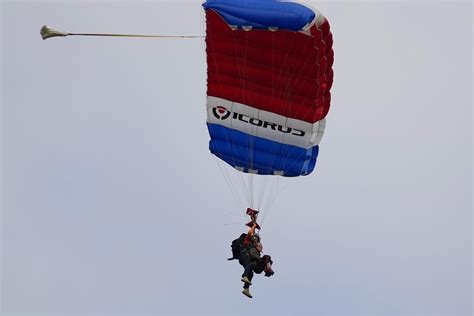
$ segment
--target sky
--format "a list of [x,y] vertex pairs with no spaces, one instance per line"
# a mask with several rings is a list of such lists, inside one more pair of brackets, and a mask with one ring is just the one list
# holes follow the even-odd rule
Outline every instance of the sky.
[[264,251],[274,257],[274,277],[255,276],[251,301],[241,294],[241,266],[228,260],[231,240],[244,231],[246,199],[232,190],[248,180],[209,154],[206,121],[206,76],[205,45],[202,39],[169,40],[75,37],[42,40],[38,31],[44,23],[68,32],[204,35],[204,16],[199,1],[1,1],[1,315],[438,315],[472,315],[472,11],[471,1],[306,1],[324,14],[331,24],[335,55],[332,102],[315,172],[307,177],[280,179],[266,201],[262,234]]

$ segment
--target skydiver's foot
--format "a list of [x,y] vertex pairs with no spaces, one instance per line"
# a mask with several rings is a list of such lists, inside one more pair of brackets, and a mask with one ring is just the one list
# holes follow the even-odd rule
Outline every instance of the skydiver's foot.
[[249,285],[252,285],[251,281],[249,280],[247,276],[243,276],[245,277],[242,277],[241,281]]
[[246,296],[250,298],[252,298],[252,296],[248,288],[245,289],[241,292]]

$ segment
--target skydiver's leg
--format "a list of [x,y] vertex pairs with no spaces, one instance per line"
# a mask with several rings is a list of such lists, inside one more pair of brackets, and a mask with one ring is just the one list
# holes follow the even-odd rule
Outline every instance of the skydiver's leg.
[[250,281],[253,276],[253,270],[255,269],[256,265],[256,263],[254,262],[247,264],[244,270],[242,277],[244,277],[246,276]]
[[260,263],[256,264],[255,268],[253,270],[255,273],[260,274],[264,271],[265,267],[265,265],[263,265],[263,264],[259,262]]
[[241,254],[239,257],[239,262],[244,268],[250,263],[251,263],[250,257],[249,256],[245,254]]
[[244,272],[242,276],[242,280],[244,283],[244,289],[249,287],[251,285],[251,281],[253,277],[253,271],[255,267],[255,262],[252,262],[246,266]]
[[253,271],[257,263],[253,262],[248,264],[245,267],[244,272],[242,276],[242,281],[244,281],[243,289],[242,293],[247,296],[247,297],[252,298],[252,296],[249,290],[253,276]]
[[254,274],[253,274],[255,267],[255,262],[248,265],[247,266],[243,276],[246,276],[250,283],[248,283],[244,282],[243,288],[245,289],[249,289]]
[[248,289],[251,283],[249,278],[248,277],[245,272],[246,267],[251,263],[251,261],[248,255],[242,254],[241,255],[239,258],[239,262],[244,268],[244,274],[243,272],[241,281],[244,282],[244,289]]

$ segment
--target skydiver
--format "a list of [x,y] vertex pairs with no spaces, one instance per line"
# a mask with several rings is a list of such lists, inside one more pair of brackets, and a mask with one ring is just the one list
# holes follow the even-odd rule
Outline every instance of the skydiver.
[[256,242],[253,246],[249,247],[248,252],[244,252],[239,258],[239,263],[244,267],[244,271],[242,275],[241,281],[244,282],[243,289],[242,293],[248,297],[252,298],[249,288],[250,287],[254,272],[260,274],[265,271],[265,276],[269,277],[273,275],[274,273],[271,266],[273,262],[268,254],[261,257],[261,254],[263,250],[263,246],[260,242]]
[[237,239],[232,242],[232,246],[233,257],[228,259],[229,260],[238,259],[240,264],[245,268],[241,280],[244,284],[242,293],[251,299],[252,297],[249,289],[254,272],[259,274],[265,271],[265,276],[269,277],[274,274],[272,267],[273,262],[268,254],[261,257],[263,249],[259,235],[254,232],[261,227],[256,222],[258,211],[248,208],[246,213],[251,217],[251,221],[247,224],[250,228],[247,234],[243,234]]

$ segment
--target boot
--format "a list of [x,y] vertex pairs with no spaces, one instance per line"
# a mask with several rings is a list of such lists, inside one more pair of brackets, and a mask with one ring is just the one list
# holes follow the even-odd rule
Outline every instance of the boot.
[[243,289],[242,293],[247,296],[247,297],[252,298],[252,296],[249,290],[249,288],[244,288],[246,289]]
[[249,280],[247,276],[243,276],[241,280],[243,282],[249,285],[250,285],[252,284],[250,280]]

